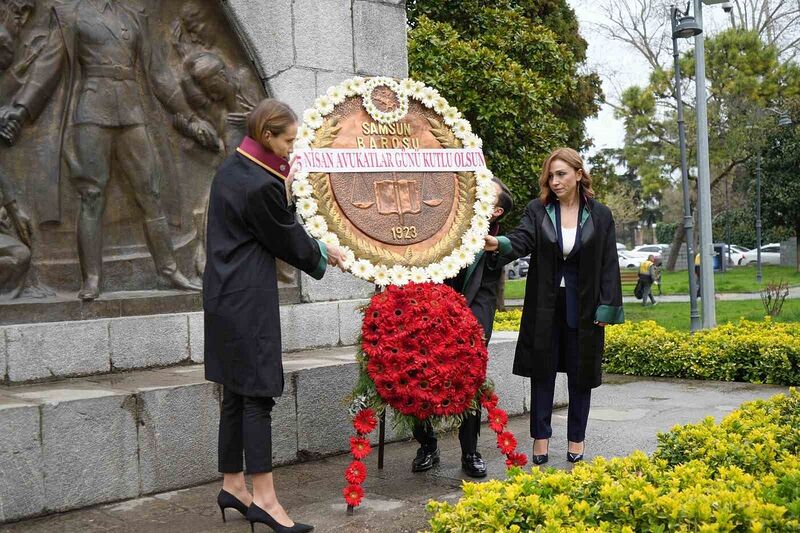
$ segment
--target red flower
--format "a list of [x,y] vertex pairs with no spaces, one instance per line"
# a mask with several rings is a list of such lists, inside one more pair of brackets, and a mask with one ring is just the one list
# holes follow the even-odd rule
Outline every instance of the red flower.
[[367,474],[366,466],[360,460],[355,460],[350,463],[345,472],[345,478],[350,484],[359,485],[365,481]]
[[369,407],[358,412],[354,418],[353,425],[356,431],[361,435],[368,434],[374,430],[378,422],[374,410]]
[[513,452],[507,455],[506,464],[508,468],[515,467],[513,466],[524,467],[527,463],[527,458],[526,454],[522,453]]
[[369,440],[365,438],[357,437],[351,437],[350,441],[351,451],[352,455],[357,459],[362,459],[371,453],[371,446]]
[[363,498],[364,494],[363,488],[359,485],[355,484],[351,484],[343,489],[343,495],[347,504],[354,507],[358,506]]
[[497,445],[498,447],[504,455],[508,455],[514,452],[517,446],[517,442],[513,434],[507,431],[497,434]]
[[495,393],[486,391],[481,398],[481,404],[488,409],[496,408],[499,401],[499,399]]
[[494,432],[499,433],[503,432],[508,422],[508,416],[506,412],[501,409],[497,408],[490,408],[488,411],[489,426]]

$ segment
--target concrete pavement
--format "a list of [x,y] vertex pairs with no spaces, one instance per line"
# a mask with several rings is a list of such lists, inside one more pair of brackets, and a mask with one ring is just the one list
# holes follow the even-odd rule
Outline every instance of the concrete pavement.
[[[343,455],[277,468],[275,478],[282,503],[295,519],[317,525],[318,532],[409,532],[424,529],[427,524],[426,502],[431,498],[455,501],[460,495],[461,476],[457,434],[450,433],[441,437],[442,463],[432,471],[413,475],[409,468],[417,446],[412,440],[387,445],[385,470],[376,470],[377,452],[367,458],[368,478],[365,484],[366,498],[354,516],[347,516],[341,495],[344,468],[351,458]],[[662,379],[650,379],[611,375],[593,396],[588,433],[586,454],[589,459],[597,455],[622,456],[639,449],[649,453],[656,449],[656,432],[669,430],[673,425],[696,422],[709,415],[719,419],[745,401],[772,396],[788,389],[778,386]],[[69,533],[104,531],[139,533],[199,533],[246,532],[250,525],[230,509],[227,524],[222,523],[215,500],[220,484],[212,484],[0,526],[0,533],[60,532]],[[551,460],[548,466],[565,469],[571,466],[566,460],[566,409],[560,408],[553,415],[554,433],[550,448]],[[493,433],[483,425],[479,447],[487,461],[491,478],[504,478],[504,461],[495,447]],[[531,441],[528,431],[528,416],[511,418],[510,427],[519,440],[523,451],[530,454]],[[329,435],[335,439],[346,439],[348,435]],[[263,526],[256,531],[265,532],[269,529]]]

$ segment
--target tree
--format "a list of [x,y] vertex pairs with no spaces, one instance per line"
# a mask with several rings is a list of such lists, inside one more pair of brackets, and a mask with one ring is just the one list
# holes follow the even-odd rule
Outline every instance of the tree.
[[[800,245],[800,164],[800,98],[790,103],[791,116],[793,120],[793,126],[772,126],[767,131],[766,147],[763,153],[762,206],[762,216],[769,223],[775,225],[784,225],[792,228]],[[797,271],[800,272],[800,254],[798,252]]]
[[409,69],[412,76],[440,90],[452,104],[459,108],[485,143],[483,148],[493,172],[508,185],[514,194],[517,206],[508,220],[516,220],[527,202],[538,194],[538,179],[542,161],[551,150],[559,146],[585,147],[588,141],[585,136],[584,120],[597,112],[601,98],[600,81],[598,75],[580,73],[587,43],[579,36],[576,16],[564,0],[535,1],[531,0],[417,0],[407,3],[409,26]]

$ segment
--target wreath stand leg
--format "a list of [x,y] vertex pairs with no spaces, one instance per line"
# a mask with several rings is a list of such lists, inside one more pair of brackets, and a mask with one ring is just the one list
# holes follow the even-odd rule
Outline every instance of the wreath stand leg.
[[378,457],[378,469],[381,470],[384,468],[384,458],[385,436],[385,427],[386,415],[384,410],[380,417],[379,430]]

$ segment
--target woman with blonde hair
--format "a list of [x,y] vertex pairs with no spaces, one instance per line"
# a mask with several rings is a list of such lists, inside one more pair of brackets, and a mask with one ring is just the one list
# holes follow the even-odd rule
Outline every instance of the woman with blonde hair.
[[557,372],[567,372],[569,397],[567,461],[577,462],[583,459],[585,448],[584,443],[592,389],[600,385],[605,325],[624,322],[620,277],[613,216],[609,208],[595,200],[591,177],[578,153],[571,148],[559,148],[551,153],[544,163],[540,179],[540,196],[528,204],[519,225],[505,236],[487,236],[485,250],[497,252],[492,265],[499,267],[517,258],[531,254],[522,316],[513,370],[514,374],[531,378],[531,435],[534,441],[532,462],[537,465],[548,461],[555,379]]

